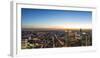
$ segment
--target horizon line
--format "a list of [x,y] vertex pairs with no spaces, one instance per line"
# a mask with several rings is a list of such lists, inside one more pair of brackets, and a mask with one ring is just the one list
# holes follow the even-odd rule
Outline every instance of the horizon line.
[[21,28],[24,29],[93,29],[91,28]]

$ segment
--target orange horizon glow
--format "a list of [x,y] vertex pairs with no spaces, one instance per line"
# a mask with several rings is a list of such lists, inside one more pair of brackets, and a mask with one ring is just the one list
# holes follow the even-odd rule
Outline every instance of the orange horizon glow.
[[[47,26],[43,25],[39,26],[41,25],[37,26],[30,25],[24,26],[27,28],[43,28],[56,29],[91,29],[92,28],[92,24],[79,24],[75,23],[71,24],[73,23],[67,23],[69,24],[59,25]],[[23,28],[23,27],[22,26],[22,28]]]

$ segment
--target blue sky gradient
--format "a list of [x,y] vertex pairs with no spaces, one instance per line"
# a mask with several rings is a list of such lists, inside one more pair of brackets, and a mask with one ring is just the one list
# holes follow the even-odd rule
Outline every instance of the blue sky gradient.
[[57,10],[43,9],[36,9],[26,8],[22,8],[21,11],[21,17],[22,27],[24,27],[24,28],[28,26],[35,27],[41,27],[42,25],[42,27],[46,26],[44,27],[49,26],[55,26],[64,25],[69,23],[74,24],[72,23],[83,24],[91,24],[92,22],[92,12],[90,11],[82,11],[68,10]]

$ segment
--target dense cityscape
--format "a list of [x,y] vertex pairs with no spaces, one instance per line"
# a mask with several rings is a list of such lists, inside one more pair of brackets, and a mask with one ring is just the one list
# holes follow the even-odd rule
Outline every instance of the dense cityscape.
[[21,46],[22,49],[26,49],[39,48],[51,48],[66,47],[74,47],[87,46],[91,46],[92,44],[92,30],[90,29],[73,29],[59,30],[36,30],[32,29],[34,30],[22,30],[22,33]]

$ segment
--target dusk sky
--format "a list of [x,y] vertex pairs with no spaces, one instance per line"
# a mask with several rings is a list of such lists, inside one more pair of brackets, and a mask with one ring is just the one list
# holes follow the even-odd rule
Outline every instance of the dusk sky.
[[81,11],[67,10],[57,10],[43,9],[36,9],[26,8],[22,8],[21,11],[21,16],[22,28],[91,28],[92,20],[92,12],[90,11]]

